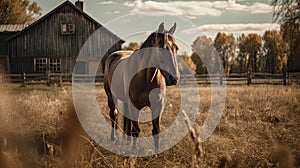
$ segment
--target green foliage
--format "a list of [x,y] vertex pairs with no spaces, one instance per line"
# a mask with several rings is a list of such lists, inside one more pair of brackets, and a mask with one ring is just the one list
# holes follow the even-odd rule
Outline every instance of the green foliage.
[[30,24],[36,20],[41,14],[41,7],[38,6],[36,2],[32,2],[31,4],[29,0],[1,0],[0,3],[0,24]]

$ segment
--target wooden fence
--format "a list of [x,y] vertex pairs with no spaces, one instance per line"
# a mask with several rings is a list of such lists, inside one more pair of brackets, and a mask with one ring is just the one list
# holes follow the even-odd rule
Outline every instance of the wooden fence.
[[[231,74],[227,75],[213,74],[182,75],[181,78],[181,84],[218,84],[223,85],[221,84],[232,85],[246,85],[259,84],[288,85],[293,83],[296,84],[300,84],[300,73],[273,74],[267,73],[244,73],[240,74]],[[27,74],[1,74],[0,77],[1,83],[21,83],[25,85],[30,84],[47,84],[49,85],[55,83],[60,85],[65,84],[71,83],[72,79],[76,81],[87,81],[99,83],[101,84],[103,81],[103,75],[98,75],[94,76],[90,75],[66,74],[59,73],[41,74]]]

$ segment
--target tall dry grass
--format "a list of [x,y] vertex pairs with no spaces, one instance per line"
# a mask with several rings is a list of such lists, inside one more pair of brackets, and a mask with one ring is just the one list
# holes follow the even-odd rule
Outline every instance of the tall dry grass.
[[[0,163],[9,166],[14,166],[12,160],[18,163],[17,167],[141,167],[261,167],[300,167],[300,86],[271,86],[267,85],[259,86],[228,86],[227,91],[227,101],[223,116],[216,130],[208,140],[200,143],[196,138],[201,130],[200,128],[207,114],[210,104],[210,87],[200,86],[199,90],[190,88],[200,92],[200,107],[198,113],[197,125],[189,125],[193,135],[188,135],[174,147],[158,155],[142,158],[130,158],[117,155],[99,146],[84,133],[77,120],[72,102],[70,86],[61,87],[49,87],[41,85],[31,85],[24,87],[14,84],[0,85],[0,129],[1,137]],[[174,120],[179,109],[180,94],[177,87],[170,87],[168,91],[168,103],[162,117],[162,130],[166,129]],[[108,119],[108,109],[106,105],[106,98],[103,88],[97,85],[97,99],[102,110]],[[151,123],[141,123],[142,136],[151,135]]]

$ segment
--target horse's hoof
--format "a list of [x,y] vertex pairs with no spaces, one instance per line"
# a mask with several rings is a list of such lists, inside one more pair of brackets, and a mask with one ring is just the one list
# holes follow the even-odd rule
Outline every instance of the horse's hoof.
[[159,149],[155,149],[155,152],[156,154],[160,152]]
[[111,139],[112,142],[116,142],[116,137],[114,136],[112,136]]
[[129,135],[127,138],[127,143],[130,144],[131,142],[131,137]]

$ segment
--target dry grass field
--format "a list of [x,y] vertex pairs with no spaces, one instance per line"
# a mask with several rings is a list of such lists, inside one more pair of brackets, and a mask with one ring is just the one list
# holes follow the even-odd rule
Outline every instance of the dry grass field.
[[[74,114],[74,109],[72,105],[71,86],[57,87],[53,86],[49,87],[42,85],[29,85],[23,88],[18,84],[1,84],[0,90],[0,167],[105,167],[244,167],[270,168],[277,167],[300,167],[300,87],[296,85],[290,86],[255,85],[249,86],[228,86],[226,105],[221,121],[212,135],[204,142],[200,143],[193,139],[193,135],[189,134],[172,148],[155,156],[138,158],[130,158],[117,155],[99,146],[83,133]],[[168,92],[168,103],[162,117],[162,129],[166,129],[173,121],[179,108],[180,96],[177,87],[169,87]],[[197,123],[192,126],[195,134],[199,134],[199,129],[205,118],[210,105],[210,87],[200,85],[199,89],[191,88],[200,93],[200,104],[199,111],[200,115],[197,119]],[[97,99],[100,107],[106,116],[109,116],[106,104],[106,96],[102,86],[97,86]],[[141,127],[143,136],[150,134],[152,127],[151,123],[142,123]]]

